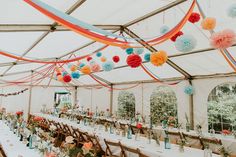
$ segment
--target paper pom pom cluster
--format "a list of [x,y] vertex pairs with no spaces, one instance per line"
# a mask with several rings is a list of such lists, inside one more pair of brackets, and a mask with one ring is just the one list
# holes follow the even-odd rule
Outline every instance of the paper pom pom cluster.
[[164,62],[165,64],[168,58],[167,53],[164,51],[157,51],[159,52],[152,53],[150,57],[150,61],[153,65],[158,66],[160,66],[164,64]]
[[212,35],[210,39],[210,43],[213,48],[218,49],[218,48],[220,49],[224,49],[229,47],[233,45],[236,41],[236,33],[235,35],[234,31],[227,29],[228,30],[224,30],[213,34]]
[[102,64],[102,69],[105,71],[111,71],[114,67],[114,63],[110,61],[107,61]]
[[120,60],[119,56],[115,56],[112,58],[115,63],[118,63]]
[[128,56],[126,60],[127,64],[132,68],[136,68],[140,66],[142,62],[142,60],[140,56],[136,54],[132,54]]
[[90,74],[91,73],[91,69],[90,66],[86,65],[82,67],[80,71],[84,74]]
[[190,95],[194,94],[194,89],[192,85],[188,85],[190,86],[185,87],[184,92],[185,94]]
[[177,39],[175,43],[175,46],[178,51],[183,52],[188,52],[192,50],[196,47],[197,42],[195,38],[191,35],[183,35],[178,38]]
[[192,13],[188,20],[189,22],[194,23],[198,22],[200,19],[200,14],[198,13],[194,13],[196,12]]
[[67,83],[69,83],[71,80],[71,76],[67,74],[68,75],[63,76],[63,81]]
[[205,18],[202,22],[201,25],[204,30],[213,30],[215,28],[216,24],[216,19],[211,17],[209,17]]
[[179,32],[175,34],[175,35],[171,37],[171,41],[175,42],[176,40],[179,36],[183,35],[183,33],[184,32],[180,31]]

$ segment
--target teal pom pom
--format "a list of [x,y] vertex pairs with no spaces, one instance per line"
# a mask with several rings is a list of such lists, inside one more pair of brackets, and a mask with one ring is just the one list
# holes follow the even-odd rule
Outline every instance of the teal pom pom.
[[165,34],[169,31],[169,27],[165,25],[160,28],[160,33],[161,35]]
[[111,71],[114,67],[114,63],[110,61],[106,61],[108,62],[104,62],[102,65],[103,70],[106,71]]
[[127,48],[126,51],[127,54],[129,55],[133,53],[134,49],[132,48]]
[[92,65],[96,64],[95,60],[91,60],[90,59],[89,64]]
[[135,53],[139,55],[143,53],[144,51],[144,49],[142,48],[137,48],[133,51],[135,51]]
[[97,57],[101,57],[102,55],[102,53],[101,52],[97,52],[96,55]]
[[144,60],[149,62],[150,60],[150,53],[146,53],[144,56]]
[[195,38],[191,35],[183,35],[179,37],[178,37],[175,43],[175,46],[178,51],[183,52],[188,52],[192,50],[196,47],[197,42]]
[[83,64],[82,62],[79,66],[79,68],[81,68],[85,66],[84,62]]
[[77,70],[76,72],[72,72],[71,75],[72,78],[75,79],[79,79],[80,75],[80,74]]
[[236,4],[232,4],[228,9],[227,12],[228,16],[232,18],[236,18]]
[[193,86],[189,85],[190,86],[185,87],[184,91],[186,95],[187,94],[190,95],[194,94],[194,90]]
[[64,76],[68,74],[65,70],[62,74],[62,76]]
[[68,68],[72,68],[70,67],[74,64],[71,63],[69,63],[67,64]]

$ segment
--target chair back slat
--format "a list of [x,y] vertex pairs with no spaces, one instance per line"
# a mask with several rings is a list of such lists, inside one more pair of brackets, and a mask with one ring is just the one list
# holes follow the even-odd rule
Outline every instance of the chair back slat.
[[[116,142],[108,141],[105,139],[104,138],[105,145],[106,143],[106,147],[105,156],[108,157],[106,156],[113,157],[123,157],[124,155],[121,147],[121,143],[120,142]],[[118,154],[113,152],[111,149],[111,147],[115,147],[116,149],[114,150],[120,150],[120,152]]]

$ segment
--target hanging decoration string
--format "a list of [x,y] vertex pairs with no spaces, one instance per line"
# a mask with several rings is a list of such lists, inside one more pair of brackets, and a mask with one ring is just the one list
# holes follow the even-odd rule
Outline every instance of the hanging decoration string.
[[4,94],[0,94],[1,98],[2,97],[15,96],[23,93],[29,89],[27,88],[23,89],[23,90],[16,92]]

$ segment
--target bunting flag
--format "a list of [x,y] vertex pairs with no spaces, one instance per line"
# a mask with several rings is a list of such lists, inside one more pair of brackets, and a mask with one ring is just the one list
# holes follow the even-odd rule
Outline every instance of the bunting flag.
[[0,94],[1,97],[5,97],[18,95],[23,93],[29,89],[27,88],[23,89],[23,90],[16,92],[4,94]]
[[[136,45],[131,45],[134,43],[126,41],[132,39],[136,40],[140,40],[141,39],[129,38],[111,33],[93,26],[74,18],[38,0],[23,0],[27,3],[42,13],[55,21],[60,24],[71,30],[91,39],[108,45],[116,46],[124,48],[133,47],[141,47]],[[148,41],[144,41],[143,43],[150,44],[148,45],[153,46],[163,42],[169,39],[178,32],[179,32],[188,20],[192,13],[197,0],[193,0],[193,2],[187,13],[177,26],[175,26],[172,30],[160,37],[158,37]],[[116,38],[121,38],[125,40],[119,40]],[[116,37],[114,40],[114,38],[110,38],[109,36]]]

